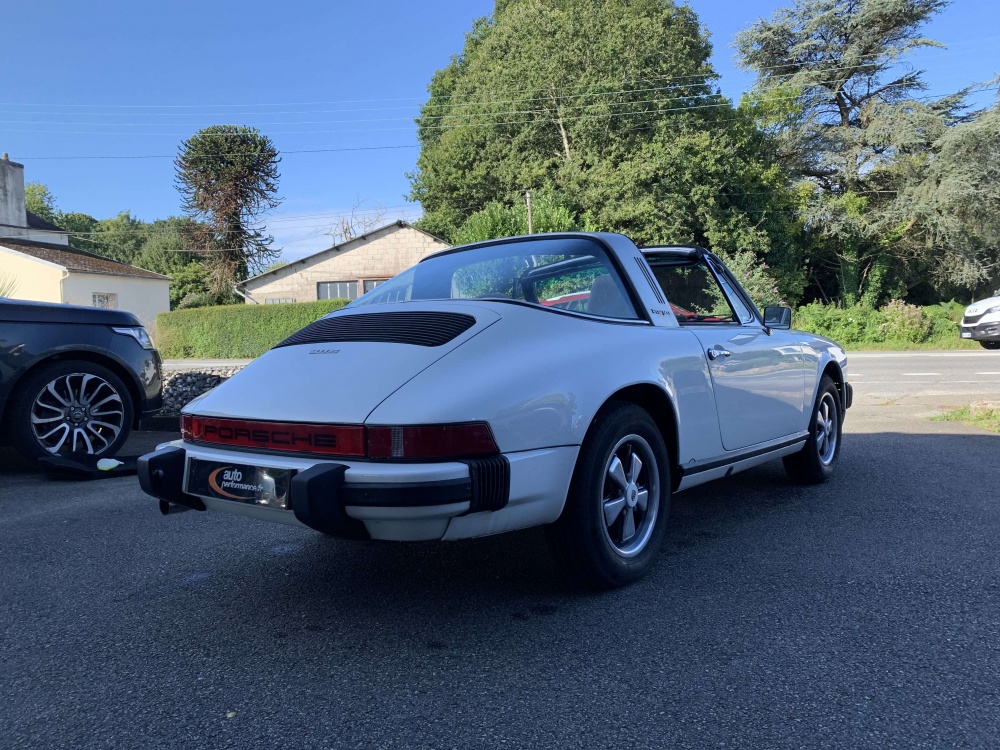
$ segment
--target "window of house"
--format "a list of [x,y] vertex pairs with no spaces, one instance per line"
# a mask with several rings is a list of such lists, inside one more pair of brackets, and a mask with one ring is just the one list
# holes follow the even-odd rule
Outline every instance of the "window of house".
[[102,293],[94,292],[92,295],[92,303],[94,307],[108,309],[118,309],[118,297],[117,293]]
[[389,279],[370,279],[363,281],[363,290],[365,294],[371,291],[381,284]]
[[265,304],[275,304],[294,303],[296,299],[292,298],[269,298],[264,300]]
[[333,281],[331,282],[321,282],[317,284],[317,297],[319,300],[332,299],[344,299],[355,300],[358,296],[358,283],[355,281]]

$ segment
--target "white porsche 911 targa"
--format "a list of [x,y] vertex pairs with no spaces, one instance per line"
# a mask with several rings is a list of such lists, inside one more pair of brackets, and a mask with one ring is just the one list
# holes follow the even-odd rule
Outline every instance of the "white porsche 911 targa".
[[649,570],[664,538],[672,493],[781,457],[791,477],[805,483],[825,481],[838,461],[844,415],[852,400],[844,351],[828,339],[790,329],[791,310],[774,306],[761,314],[740,284],[716,256],[698,247],[638,247],[622,235],[571,233],[519,237],[462,246],[433,255],[348,305],[295,333],[220,386],[188,404],[181,418],[182,439],[141,458],[140,483],[166,513],[175,506],[222,511],[303,526],[337,537],[394,540],[456,540],[546,524],[556,553],[575,574],[597,587],[626,584]]

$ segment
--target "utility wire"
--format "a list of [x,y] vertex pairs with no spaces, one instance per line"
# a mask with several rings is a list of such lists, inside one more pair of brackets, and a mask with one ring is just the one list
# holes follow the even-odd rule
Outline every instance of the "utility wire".
[[[639,115],[656,115],[702,109],[730,106],[726,101],[713,104],[661,109],[647,109],[630,112],[603,113],[596,115],[570,116],[559,118],[563,121],[602,119]],[[58,160],[175,159],[177,154],[154,154],[150,155],[118,155],[14,156],[23,161]],[[379,146],[281,150],[278,155],[310,154],[419,148],[421,144],[396,144]],[[430,126],[424,128],[436,130],[451,130],[463,127],[493,127],[526,124],[542,124],[556,121],[555,119],[535,118],[530,120],[510,121],[499,121]],[[727,130],[729,123],[747,121],[742,117],[720,119],[698,125],[701,130]],[[305,134],[319,134],[328,133],[341,134],[359,132],[405,130],[410,128],[370,128],[362,130],[342,129],[329,131],[317,130],[301,132]],[[936,96],[913,97],[910,101],[921,102],[933,101],[941,98]],[[791,95],[787,97],[771,97],[770,102],[793,100],[799,98]],[[86,135],[104,135],[108,133],[82,131]],[[126,133],[118,135],[156,135],[148,133]],[[212,155],[226,156],[231,153],[222,151]],[[231,155],[238,155],[243,152],[232,152]],[[216,134],[221,138],[229,135]]]
[[[725,100],[709,104],[699,104],[680,107],[654,108],[624,112],[614,112],[591,115],[562,116],[549,120],[564,122],[622,117],[638,115],[660,115],[672,113],[718,108],[734,109],[730,101]],[[542,122],[542,117],[525,120],[496,120],[477,122],[421,125],[420,130],[451,130],[463,127],[499,127],[512,125],[535,124]],[[395,132],[411,130],[410,126],[401,127],[317,129],[297,131],[270,131],[270,135],[341,134],[360,132]],[[94,131],[61,131],[23,130],[7,128],[7,132],[48,132],[64,134],[99,135],[165,136],[184,137],[179,133],[169,133]],[[241,134],[202,134],[202,138],[240,138]],[[787,96],[770,98],[769,102],[793,101],[798,99],[799,95],[791,94]],[[884,85],[883,90],[891,88],[910,87],[909,83]],[[941,97],[914,97],[911,101],[932,101]],[[552,112],[541,110],[536,114],[552,116]],[[380,147],[368,147],[368,150],[378,150]],[[355,120],[350,122],[366,122],[363,120]],[[633,106],[635,102],[624,102]],[[498,117],[506,113],[497,113]]]
[[[420,102],[425,97],[386,97],[382,98],[266,103],[223,103],[201,104],[126,104],[15,102],[0,102],[0,106],[18,106],[76,108],[124,109],[196,109],[208,107],[226,108],[245,107],[314,106],[324,106],[342,104],[353,104],[395,102]],[[678,75],[677,74],[623,79],[620,84],[654,81],[682,81],[686,80],[703,81],[717,80],[718,74],[705,72],[701,73]],[[941,51],[950,51],[985,42],[995,42],[1000,36],[991,36],[970,40],[962,40],[946,47]],[[787,69],[791,64],[765,66],[749,70],[751,74],[757,71],[778,70]],[[544,92],[544,88],[537,87],[532,89],[508,90],[517,93]],[[871,56],[865,56],[860,59],[876,61],[883,55],[873,52]],[[904,66],[909,63],[899,61],[892,66]],[[808,63],[802,63],[798,66],[804,70],[808,69]],[[815,62],[816,67],[822,66],[825,62],[820,60]],[[581,88],[596,85],[589,83],[577,86]],[[858,65],[843,67],[854,69]]]
[[[648,87],[646,88],[625,88],[608,91],[592,91],[580,94],[561,94],[553,93],[544,97],[503,100],[495,99],[459,102],[455,104],[435,104],[432,99],[425,102],[422,109],[465,107],[493,107],[499,104],[512,104],[528,102],[559,102],[563,100],[615,96],[640,93],[658,92],[690,87],[690,84]],[[412,110],[414,106],[403,107],[366,108],[347,110],[334,110],[240,113],[224,113],[220,116],[229,117],[237,114],[250,116],[290,114],[386,111],[403,109]],[[56,122],[29,120],[7,120],[2,122],[8,124],[44,124],[77,126],[82,125],[103,125],[108,124],[121,127],[135,126],[140,127],[153,126],[157,123],[144,123]],[[343,122],[372,122],[406,120],[410,117],[394,118],[364,119],[355,118],[344,120],[255,122],[260,126],[334,123]],[[60,116],[118,117],[135,116],[141,113],[114,113],[92,112],[61,113],[57,112],[37,112],[45,115]],[[151,117],[161,116],[209,118],[213,113],[195,113],[151,113],[140,116]],[[474,116],[480,113],[449,113],[437,115],[421,111],[421,119],[453,118],[465,115]],[[692,94],[658,101],[682,100],[697,97],[721,97],[721,94]],[[840,79],[831,78],[811,83],[815,86],[843,83]],[[858,65],[825,68],[823,72],[829,73],[839,70],[856,70]],[[772,76],[770,80],[796,77],[800,72]],[[591,106],[587,105],[564,105],[565,108]],[[13,112],[14,115],[26,115],[30,112]],[[626,102],[610,102],[609,104],[618,105]],[[506,110],[516,114],[519,110]],[[484,110],[485,115],[494,113]],[[587,84],[591,87],[600,84]],[[534,110],[521,110],[528,113]]]

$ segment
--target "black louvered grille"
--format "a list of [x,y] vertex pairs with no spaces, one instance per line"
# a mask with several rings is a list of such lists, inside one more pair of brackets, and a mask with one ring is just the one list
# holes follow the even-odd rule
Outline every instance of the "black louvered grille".
[[476,324],[475,318],[465,314],[440,312],[375,312],[324,318],[316,321],[279,343],[275,348],[304,344],[314,344],[340,342],[376,342],[408,344],[431,347],[440,346],[449,342]]
[[975,316],[965,316],[962,321],[962,325],[973,325],[979,322],[987,313],[983,313]]
[[502,455],[488,458],[467,460],[472,484],[472,497],[470,512],[499,510],[506,506],[509,499],[510,485],[510,469],[508,459]]

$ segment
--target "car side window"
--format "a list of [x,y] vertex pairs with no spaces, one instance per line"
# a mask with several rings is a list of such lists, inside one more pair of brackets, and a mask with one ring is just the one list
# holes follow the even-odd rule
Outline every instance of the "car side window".
[[716,275],[723,290],[731,306],[735,312],[739,321],[744,324],[748,324],[754,322],[756,318],[753,312],[747,307],[742,298],[736,291],[723,271],[717,268]]
[[660,285],[675,316],[680,324],[731,324],[744,322],[745,305],[740,304],[743,309],[735,309],[731,301],[736,295],[726,293],[704,261],[699,259],[679,259],[675,261],[655,262],[651,263],[656,280]]

